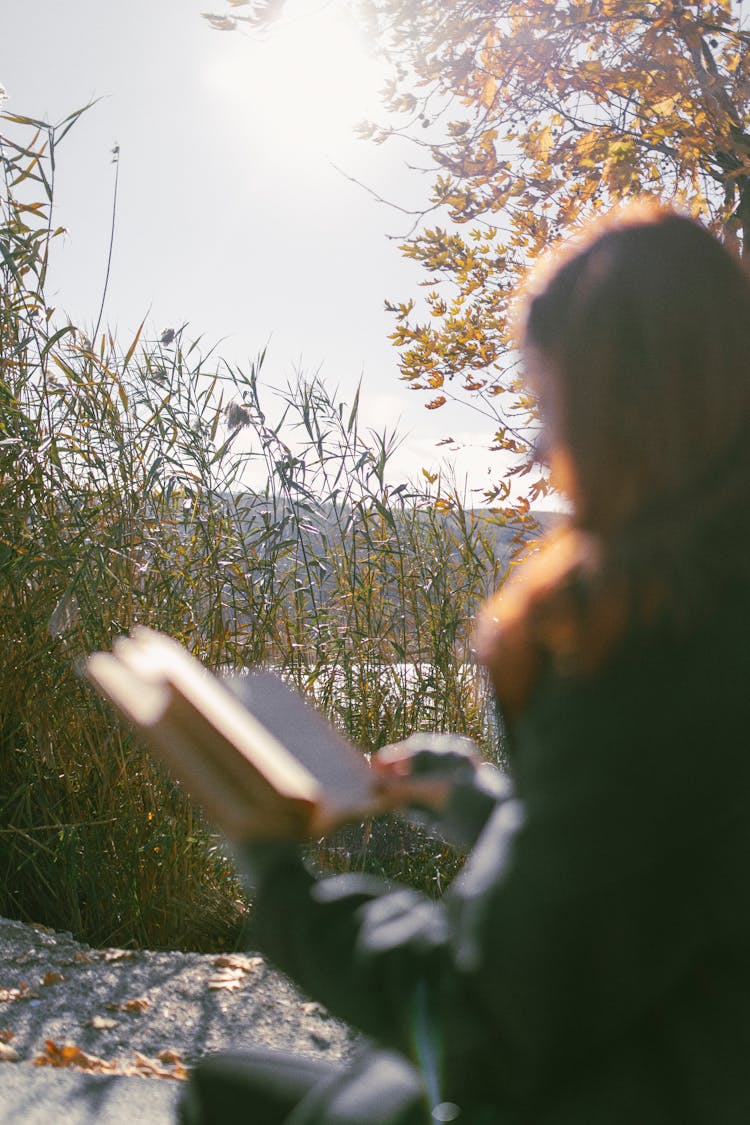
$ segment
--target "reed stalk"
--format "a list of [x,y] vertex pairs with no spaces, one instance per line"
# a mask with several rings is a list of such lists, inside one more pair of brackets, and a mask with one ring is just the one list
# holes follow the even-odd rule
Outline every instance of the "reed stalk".
[[[139,623],[160,629],[182,642],[212,669],[272,665],[319,705],[367,752],[419,729],[451,730],[477,738],[489,756],[497,753],[484,684],[471,663],[470,623],[477,604],[499,580],[508,557],[499,517],[472,510],[443,482],[391,485],[387,468],[399,435],[373,433],[364,426],[357,398],[347,405],[318,378],[298,378],[275,390],[264,383],[264,352],[244,368],[227,365],[178,335],[169,343],[148,338],[143,326],[125,346],[104,330],[92,338],[51,310],[44,288],[57,231],[52,222],[56,148],[77,114],[55,126],[19,116],[1,118],[0,281],[0,571],[0,913],[61,928],[92,943],[206,949],[233,946],[248,910],[223,846],[185,796],[99,702],[77,673],[81,658]],[[436,850],[422,848],[395,873],[440,890],[445,881]],[[371,840],[371,826],[360,826],[349,839]],[[371,862],[387,870],[383,847]]]

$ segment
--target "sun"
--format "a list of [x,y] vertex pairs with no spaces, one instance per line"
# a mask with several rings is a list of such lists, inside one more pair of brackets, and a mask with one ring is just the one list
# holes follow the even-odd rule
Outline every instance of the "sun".
[[295,152],[316,150],[332,156],[351,141],[355,124],[376,114],[379,92],[385,82],[386,64],[372,52],[348,7],[337,2],[321,5],[320,0],[297,0],[288,4],[284,18],[263,35],[222,35],[205,67],[205,80],[212,92],[230,104],[232,113],[240,113],[249,131],[273,141],[275,147],[289,146]]

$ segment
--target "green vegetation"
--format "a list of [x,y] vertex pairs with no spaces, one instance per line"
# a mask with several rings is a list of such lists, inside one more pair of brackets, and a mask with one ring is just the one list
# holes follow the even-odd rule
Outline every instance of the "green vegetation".
[[[470,668],[466,626],[478,601],[498,579],[498,530],[490,516],[471,512],[436,480],[420,488],[388,485],[385,474],[395,437],[362,432],[357,403],[346,407],[316,379],[270,393],[261,384],[262,356],[245,371],[200,356],[197,346],[135,337],[125,348],[104,331],[93,338],[55,316],[44,293],[55,230],[52,225],[56,147],[78,114],[56,127],[18,117],[4,116],[0,148],[4,181],[0,192],[0,642],[0,913],[65,929],[93,943],[207,949],[234,943],[247,910],[222,846],[174,783],[164,776],[75,673],[79,660],[137,622],[169,632],[214,669],[264,663],[280,669],[368,750],[420,729],[451,729],[489,744],[484,687]],[[368,862],[428,886],[441,887],[456,858],[446,857],[444,869],[418,832],[419,850],[405,856],[405,827],[360,825],[318,849],[340,866]]]

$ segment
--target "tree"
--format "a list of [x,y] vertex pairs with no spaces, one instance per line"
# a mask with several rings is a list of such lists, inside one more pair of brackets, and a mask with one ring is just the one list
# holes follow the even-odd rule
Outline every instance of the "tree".
[[[587,216],[623,198],[644,193],[678,202],[717,230],[728,243],[750,258],[750,65],[742,4],[721,0],[426,0],[359,0],[357,8],[372,24],[394,67],[384,102],[392,120],[366,130],[376,142],[405,133],[425,152],[434,178],[429,205],[401,249],[422,265],[427,275],[425,305],[419,310],[413,299],[391,304],[403,379],[432,393],[428,406],[435,409],[460,390],[475,397],[495,416],[497,446],[521,454],[525,445],[522,426],[532,405],[516,381],[509,317],[513,298],[536,256]],[[233,0],[229,25],[244,17],[259,25],[282,10],[279,1]]]

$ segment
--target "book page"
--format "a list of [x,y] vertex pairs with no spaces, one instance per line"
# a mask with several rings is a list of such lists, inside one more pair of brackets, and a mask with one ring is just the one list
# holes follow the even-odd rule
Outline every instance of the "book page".
[[366,758],[332,726],[324,716],[273,673],[255,669],[246,674],[227,677],[224,682],[248,710],[320,783],[320,800],[331,813],[373,809],[373,776]]

